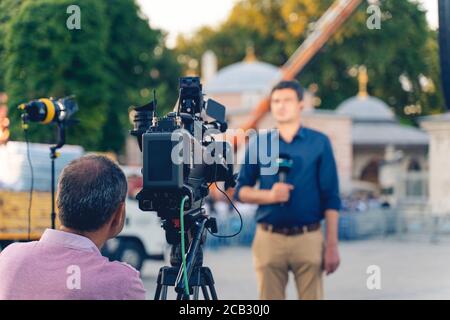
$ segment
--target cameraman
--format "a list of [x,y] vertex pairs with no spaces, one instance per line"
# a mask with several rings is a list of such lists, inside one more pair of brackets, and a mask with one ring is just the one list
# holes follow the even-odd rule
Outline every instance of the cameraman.
[[125,202],[127,190],[127,182],[124,174],[118,166],[106,157],[90,155],[75,160],[65,167],[59,179],[57,202],[61,224],[60,230],[46,230],[39,241],[12,244],[0,253],[0,299],[145,299],[145,291],[138,272],[128,265],[117,262],[109,262],[99,251],[107,240],[118,235],[123,228],[125,217]]
[[[241,169],[236,190],[236,198],[241,202],[259,204],[256,216],[258,225],[252,247],[254,264],[256,271],[260,299],[284,299],[289,270],[294,273],[299,299],[323,299],[323,286],[322,273],[332,274],[337,268],[339,263],[337,228],[340,203],[337,170],[330,142],[325,135],[302,125],[301,114],[304,105],[302,88],[297,81],[283,81],[274,87],[271,94],[271,112],[276,122],[279,135],[279,152],[290,156],[293,161],[293,166],[287,176],[287,183],[279,182],[277,175],[262,175],[262,166],[259,160],[254,164],[249,163],[249,150],[247,150],[245,162]],[[326,244],[323,238],[320,224],[324,217],[326,221]],[[248,148],[258,148],[254,138],[249,143]],[[259,188],[253,187],[259,179]]]

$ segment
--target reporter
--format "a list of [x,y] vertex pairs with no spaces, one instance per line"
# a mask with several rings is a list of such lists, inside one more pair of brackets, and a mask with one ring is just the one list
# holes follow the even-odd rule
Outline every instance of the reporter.
[[[246,154],[246,160],[241,168],[235,193],[236,199],[244,203],[259,204],[256,214],[257,227],[252,246],[253,261],[257,279],[259,299],[284,299],[290,271],[294,274],[299,299],[323,299],[323,273],[330,274],[336,271],[340,263],[338,247],[338,212],[341,205],[337,169],[330,141],[326,135],[304,126],[302,119],[302,112],[304,107],[303,89],[297,81],[283,81],[274,87],[271,94],[271,112],[276,124],[278,134],[271,133],[270,139],[263,135],[250,140]],[[286,178],[287,183],[281,182],[278,175],[264,173],[265,165],[257,156],[255,162],[249,161],[252,154],[260,155],[258,141],[267,141],[268,146],[278,142],[279,154],[287,154],[294,162],[289,174]],[[321,226],[323,220],[326,221],[326,238],[323,237]]]
[[60,230],[46,230],[39,241],[12,244],[0,253],[0,299],[145,299],[145,290],[138,271],[123,263],[110,261],[101,255],[100,250],[107,240],[118,235],[124,226],[125,216],[125,202],[127,190],[127,183],[124,173],[115,163],[105,157],[92,155],[83,157],[72,162],[64,169],[59,179],[57,201],[61,226]]

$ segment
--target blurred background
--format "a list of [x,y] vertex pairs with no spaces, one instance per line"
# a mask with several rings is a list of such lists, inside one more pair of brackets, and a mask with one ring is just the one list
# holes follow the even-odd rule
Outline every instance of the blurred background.
[[[438,31],[450,23],[442,18],[450,9],[450,1],[424,0],[335,1],[331,0],[195,0],[182,2],[173,0],[0,0],[0,242],[2,246],[18,240],[37,239],[50,222],[50,164],[48,146],[55,142],[55,132],[51,126],[31,125],[29,129],[29,152],[34,171],[30,170],[18,105],[36,98],[75,95],[80,109],[76,116],[80,122],[68,129],[67,142],[57,162],[57,174],[71,160],[90,152],[106,154],[121,164],[129,179],[129,218],[122,236],[109,242],[103,254],[129,263],[141,270],[151,298],[158,269],[167,255],[163,231],[155,214],[140,212],[133,198],[142,185],[140,178],[141,155],[134,137],[129,137],[131,108],[149,102],[156,88],[160,116],[172,109],[178,97],[178,77],[186,75],[201,75],[205,93],[226,106],[230,129],[246,127],[271,128],[274,124],[269,113],[259,105],[276,82],[288,72],[306,88],[304,124],[326,133],[332,142],[338,168],[344,207],[340,216],[339,235],[341,241],[342,267],[326,281],[326,298],[450,298],[450,274],[446,267],[450,262],[450,118],[444,96],[448,96],[449,58],[448,43]],[[256,299],[256,283],[252,269],[250,247],[254,232],[254,206],[236,204],[243,215],[244,227],[240,235],[231,239],[208,238],[206,258],[216,277],[219,297]],[[207,200],[208,213],[217,216],[220,234],[231,234],[239,228],[239,219],[226,200],[214,195]],[[381,266],[382,290],[369,290],[366,285],[367,269],[371,265]],[[69,30],[66,24],[68,7],[75,4],[81,9],[81,29]],[[244,149],[243,145],[236,149],[238,158]],[[288,297],[295,298],[294,290],[290,287]],[[28,230],[29,206],[32,219]],[[438,3],[441,7],[441,21],[438,14]]]

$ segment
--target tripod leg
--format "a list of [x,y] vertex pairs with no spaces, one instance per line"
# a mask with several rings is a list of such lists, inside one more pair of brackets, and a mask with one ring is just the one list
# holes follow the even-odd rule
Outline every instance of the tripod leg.
[[214,284],[211,283],[209,286],[209,288],[211,292],[212,300],[218,300],[217,294],[215,289]]
[[199,294],[199,288],[200,287],[196,286],[192,289],[194,290],[193,295],[193,300],[198,300]]
[[190,300],[190,296],[185,294],[186,293],[178,293],[177,296],[176,300]]
[[201,287],[203,295],[205,300],[210,300],[210,299],[207,288],[205,285],[202,285]]
[[202,270],[203,275],[205,279],[206,285],[209,288],[211,295],[212,300],[218,300],[218,299],[214,284],[214,279],[211,271],[209,268],[203,267]]
[[167,291],[168,287],[165,285],[163,285],[162,288],[162,292],[161,299],[163,300],[167,300]]
[[162,277],[163,269],[161,268],[158,273],[157,284],[154,300],[160,300],[161,296],[162,282]]
[[161,294],[162,285],[158,283],[157,286],[155,294],[154,300],[160,300]]

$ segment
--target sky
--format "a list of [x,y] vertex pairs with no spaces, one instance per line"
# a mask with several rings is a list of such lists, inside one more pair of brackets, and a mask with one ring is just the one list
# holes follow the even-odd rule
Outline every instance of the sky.
[[[152,27],[163,29],[168,33],[167,46],[174,47],[177,35],[182,34],[192,34],[195,30],[204,25],[215,26],[226,19],[233,5],[238,0],[186,0],[182,1],[178,0],[137,0],[141,7],[144,14],[148,16]],[[438,13],[437,4],[438,0],[418,0],[428,12],[427,17],[432,28],[437,28],[438,22]]]

